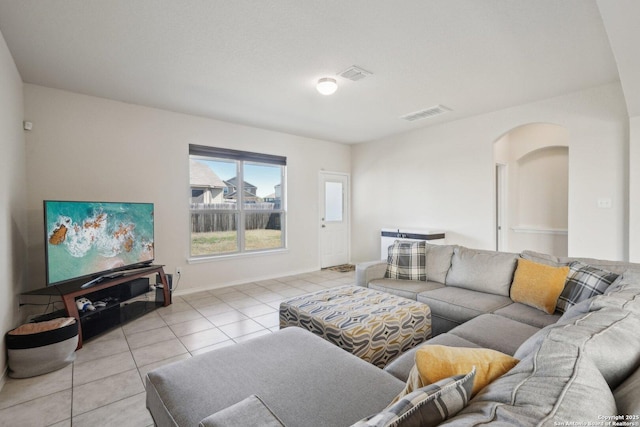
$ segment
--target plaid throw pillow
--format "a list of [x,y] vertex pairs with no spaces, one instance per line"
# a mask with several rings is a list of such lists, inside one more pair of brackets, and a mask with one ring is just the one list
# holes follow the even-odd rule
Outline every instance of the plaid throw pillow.
[[618,278],[617,274],[588,265],[579,261],[575,261],[569,264],[570,271],[567,276],[564,289],[561,294],[557,302],[556,310],[563,313],[572,306],[593,296],[603,294],[606,289]]
[[466,375],[459,375],[442,380],[419,389],[405,396],[400,400],[379,413],[358,422],[350,427],[389,427],[416,426],[427,427],[436,426],[455,415],[466,406],[470,397],[475,374],[475,368]]
[[388,252],[387,269],[385,273],[385,278],[399,279],[404,280],[411,280],[426,281],[426,246],[424,241],[412,242],[405,242],[397,240],[389,247]]

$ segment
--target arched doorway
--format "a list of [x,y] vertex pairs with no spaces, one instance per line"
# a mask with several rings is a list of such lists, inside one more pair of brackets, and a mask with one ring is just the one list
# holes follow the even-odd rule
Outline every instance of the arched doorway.
[[568,164],[569,142],[568,132],[564,127],[552,124],[532,123],[512,129],[494,143],[494,158],[496,166],[496,246],[499,251],[520,252],[526,249],[567,257],[568,249]]

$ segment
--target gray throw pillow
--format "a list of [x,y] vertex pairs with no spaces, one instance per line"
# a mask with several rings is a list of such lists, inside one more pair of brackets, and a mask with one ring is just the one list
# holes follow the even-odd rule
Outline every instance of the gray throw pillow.
[[424,241],[412,242],[405,242],[397,240],[389,247],[388,252],[387,269],[385,273],[385,278],[408,280],[426,281],[426,247]]
[[419,389],[407,395],[381,412],[356,423],[351,427],[398,427],[419,426],[424,427],[437,426],[443,421],[455,415],[466,406],[470,397],[475,376],[475,368],[466,375],[459,375],[442,380]]
[[572,306],[578,303],[594,296],[603,294],[612,283],[617,279],[619,275],[614,273],[591,266],[578,261],[574,261],[569,265],[570,270],[565,283],[565,287],[557,302],[557,311],[564,313],[568,309]]

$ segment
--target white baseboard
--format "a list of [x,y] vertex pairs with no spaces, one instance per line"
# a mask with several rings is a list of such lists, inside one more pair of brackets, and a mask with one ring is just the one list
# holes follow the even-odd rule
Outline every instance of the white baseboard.
[[[319,271],[319,269],[315,268],[313,269],[309,269],[294,271],[288,271],[282,274],[277,274],[257,277],[250,280],[240,280],[223,283],[225,284],[211,285],[207,285],[194,288],[180,289],[179,283],[177,290],[172,294],[175,296],[181,296],[203,291],[218,289],[230,286],[234,286],[249,283],[275,279],[290,276],[315,272]],[[174,287],[175,285],[175,275],[174,277]]]

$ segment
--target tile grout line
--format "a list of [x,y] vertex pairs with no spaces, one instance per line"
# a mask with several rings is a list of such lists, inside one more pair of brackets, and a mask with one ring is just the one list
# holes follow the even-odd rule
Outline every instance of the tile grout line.
[[[146,393],[146,389],[142,391],[129,396],[124,397],[109,403],[90,410],[77,414],[74,416],[76,417],[87,414],[105,407],[108,406],[112,405],[130,398]],[[71,427],[72,427],[73,423],[73,417],[70,418],[72,425],[71,423]]]
[[73,412],[74,390],[74,376],[76,365],[75,367],[76,362],[75,357],[71,368],[71,384],[70,405],[70,412],[69,417],[70,427],[73,427]]

